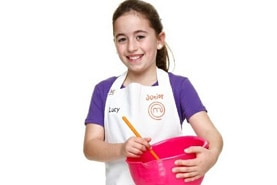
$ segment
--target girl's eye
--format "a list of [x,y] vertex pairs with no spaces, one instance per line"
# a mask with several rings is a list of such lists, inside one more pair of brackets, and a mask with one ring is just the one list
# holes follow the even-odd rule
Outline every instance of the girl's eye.
[[136,38],[137,40],[141,40],[145,38],[146,37],[142,35],[138,35]]
[[119,43],[121,43],[126,41],[126,38],[122,37],[123,38],[118,38],[117,41]]

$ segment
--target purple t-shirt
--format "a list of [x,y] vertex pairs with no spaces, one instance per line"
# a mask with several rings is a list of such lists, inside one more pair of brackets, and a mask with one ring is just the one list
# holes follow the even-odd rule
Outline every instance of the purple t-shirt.
[[[202,103],[200,98],[197,92],[187,77],[179,76],[169,72],[169,76],[170,82],[172,88],[175,101],[181,125],[185,119],[188,123],[188,121],[191,116],[196,113],[202,111],[207,111]],[[114,76],[102,81],[95,86],[91,99],[89,110],[87,116],[85,120],[85,124],[92,123],[98,124],[104,126],[104,115],[105,105],[108,93],[113,83],[117,77]],[[159,84],[154,84],[157,85]]]

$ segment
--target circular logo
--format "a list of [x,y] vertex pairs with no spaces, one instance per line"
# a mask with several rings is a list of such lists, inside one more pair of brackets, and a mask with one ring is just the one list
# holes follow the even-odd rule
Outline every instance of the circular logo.
[[149,105],[148,112],[151,118],[155,119],[156,120],[161,120],[162,117],[165,113],[165,108],[163,104],[159,102],[153,102]]

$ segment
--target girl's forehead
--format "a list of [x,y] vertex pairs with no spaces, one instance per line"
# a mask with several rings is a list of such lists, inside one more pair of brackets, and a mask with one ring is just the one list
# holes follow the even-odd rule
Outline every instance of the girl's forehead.
[[136,21],[141,21],[145,22],[144,21],[149,23],[149,21],[145,15],[139,12],[132,10],[127,12],[126,12],[120,16],[119,16],[115,22],[115,24],[123,19],[125,20],[123,21],[129,20],[127,19],[132,19],[132,21],[136,19],[138,20]]
[[114,31],[117,32],[121,32],[135,30],[140,29],[144,30],[145,28],[146,30],[151,29],[150,23],[148,19],[142,14],[138,12],[134,11],[130,11],[123,14],[119,17],[117,19],[114,23]]

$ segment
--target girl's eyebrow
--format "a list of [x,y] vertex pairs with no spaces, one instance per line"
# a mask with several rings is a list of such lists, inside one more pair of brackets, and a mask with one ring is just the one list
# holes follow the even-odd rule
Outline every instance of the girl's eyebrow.
[[[148,32],[143,30],[142,30],[138,30],[133,33],[135,34],[142,33],[146,34]],[[123,33],[119,33],[115,35],[115,39],[116,38],[120,36],[125,36],[125,34]]]
[[138,30],[134,32],[136,33],[134,34],[141,33],[147,33],[147,31],[142,30]]
[[126,35],[122,33],[118,33],[120,34],[116,34],[115,37],[115,38]]

